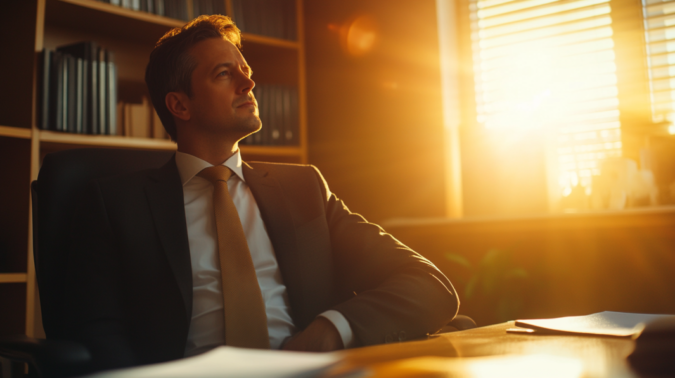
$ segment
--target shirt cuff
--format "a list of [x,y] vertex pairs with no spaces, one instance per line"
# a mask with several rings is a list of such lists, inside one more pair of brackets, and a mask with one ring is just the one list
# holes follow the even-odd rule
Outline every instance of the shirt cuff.
[[345,349],[350,348],[355,346],[356,344],[351,327],[345,317],[339,312],[335,310],[328,310],[318,315],[319,317],[323,317],[330,321],[335,327],[340,335]]

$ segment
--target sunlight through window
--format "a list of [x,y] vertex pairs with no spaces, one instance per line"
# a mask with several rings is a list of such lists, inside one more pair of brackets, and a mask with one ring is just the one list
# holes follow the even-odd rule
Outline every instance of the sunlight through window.
[[672,124],[675,124],[675,1],[649,0],[642,0],[646,36],[649,71],[652,112],[653,121],[657,123],[666,122],[671,124],[667,129],[671,135],[675,129]]
[[[560,195],[568,195],[575,186],[582,186],[588,194],[591,190],[592,176],[600,174],[600,164],[603,159],[620,156],[622,151],[617,82],[612,23],[609,0],[519,0],[474,0],[470,2],[477,111],[477,121],[487,129],[519,132],[544,128],[552,138],[550,149],[556,161],[548,165],[549,175],[554,174],[558,188],[550,188]],[[668,89],[672,105],[675,98],[675,89]]]

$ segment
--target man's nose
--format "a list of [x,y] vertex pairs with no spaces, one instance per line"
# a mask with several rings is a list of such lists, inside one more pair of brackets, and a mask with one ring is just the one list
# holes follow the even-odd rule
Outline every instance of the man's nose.
[[241,82],[240,89],[241,93],[247,93],[252,91],[255,86],[255,83],[252,78],[248,77],[248,75],[242,74],[241,78]]

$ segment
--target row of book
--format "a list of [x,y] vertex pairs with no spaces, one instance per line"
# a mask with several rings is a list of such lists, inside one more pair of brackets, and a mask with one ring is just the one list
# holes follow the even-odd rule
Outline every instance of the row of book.
[[53,51],[46,49],[42,50],[39,80],[40,87],[38,125],[42,129],[76,133],[117,135],[116,127],[117,81],[117,70],[114,60],[114,54],[92,41],[88,41],[60,47]]
[[[289,40],[297,40],[295,0],[232,0],[233,17],[238,27],[244,32]],[[95,0],[137,11],[142,11],[166,17],[187,21],[189,20],[188,5],[188,0]],[[192,16],[216,14],[226,14],[225,0],[192,0]]]
[[233,13],[233,17],[238,27],[244,32],[277,38],[291,40],[297,40],[295,0],[232,0]]
[[249,145],[299,145],[299,119],[298,92],[296,87],[283,85],[267,84],[257,84],[254,91],[259,107],[260,119],[262,120],[263,126],[261,130],[243,140],[240,144]]
[[[95,0],[97,1],[114,5],[133,10],[146,12],[170,18],[188,21],[189,17],[187,6],[187,0]],[[206,0],[210,3],[214,4],[224,2],[220,0]],[[203,0],[193,0],[194,3],[203,2]],[[224,3],[221,11],[224,13]],[[202,13],[195,13],[195,16],[200,14]]]
[[118,122],[117,129],[117,135],[139,138],[170,139],[163,126],[156,112],[147,97],[143,96],[140,103],[120,101],[117,105],[117,118]]
[[[259,106],[260,117],[263,123],[262,130],[248,137],[241,142],[242,145],[299,145],[299,133],[298,100],[297,88],[289,86],[262,84],[256,86],[254,90]],[[147,97],[143,96],[140,103],[133,103],[121,101],[117,104],[117,135],[141,138],[170,139],[158,116]]]
[[225,3],[223,0],[193,0],[193,13],[194,17],[201,15],[206,15],[219,14],[223,15],[226,14]]

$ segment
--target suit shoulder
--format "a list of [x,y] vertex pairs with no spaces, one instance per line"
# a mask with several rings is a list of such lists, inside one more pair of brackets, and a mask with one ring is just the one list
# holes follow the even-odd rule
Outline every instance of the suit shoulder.
[[269,162],[264,162],[255,161],[251,162],[245,162],[255,169],[263,169],[271,171],[300,171],[305,170],[318,169],[316,167],[310,164],[285,163]]
[[323,177],[319,170],[316,166],[309,164],[278,163],[269,162],[247,162],[251,168],[268,172],[275,176],[294,177],[298,175],[317,176],[323,181]]
[[272,163],[265,162],[252,162],[248,165],[255,170],[260,170],[268,173],[284,186],[298,190],[298,188],[318,188],[323,198],[328,198],[330,194],[327,182],[317,167],[310,164]]

